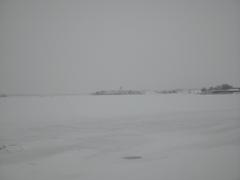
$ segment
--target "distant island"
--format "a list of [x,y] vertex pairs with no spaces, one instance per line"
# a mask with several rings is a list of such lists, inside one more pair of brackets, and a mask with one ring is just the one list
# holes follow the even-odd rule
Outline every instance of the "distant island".
[[121,88],[118,90],[105,90],[97,91],[93,93],[90,94],[95,95],[135,95],[154,94],[198,94],[202,95],[213,94],[236,94],[240,93],[240,88],[231,86],[232,85],[227,84],[223,84],[212,87],[214,86],[208,88],[196,89],[180,89],[162,90],[163,91],[155,90],[124,90]]
[[37,97],[35,96],[42,97],[65,96],[69,96],[90,95],[144,95],[165,94],[193,94],[204,95],[225,94],[240,94],[240,87],[235,87],[231,85],[227,84],[223,84],[215,86],[214,86],[195,89],[179,89],[159,90],[126,90],[121,87],[119,89],[115,90],[101,90],[91,93],[59,93],[39,94],[8,94],[4,93],[0,94],[0,98],[13,97]]
[[223,85],[214,86],[216,87],[202,88],[201,90],[201,94],[233,94],[240,93],[240,88],[238,87],[234,87],[228,84],[221,84]]
[[118,90],[108,90],[110,91],[105,90],[99,91],[92,93],[92,95],[142,95],[146,93],[144,91],[136,90],[126,90],[120,89]]

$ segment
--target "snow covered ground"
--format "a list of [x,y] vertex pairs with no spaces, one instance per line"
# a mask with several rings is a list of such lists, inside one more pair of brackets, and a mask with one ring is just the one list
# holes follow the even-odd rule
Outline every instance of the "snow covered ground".
[[16,97],[0,98],[0,180],[7,180],[240,180],[240,95],[146,95],[124,96],[80,96],[48,97]]

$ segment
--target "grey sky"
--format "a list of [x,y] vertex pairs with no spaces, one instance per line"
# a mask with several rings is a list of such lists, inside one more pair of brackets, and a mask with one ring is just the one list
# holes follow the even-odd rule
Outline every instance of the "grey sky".
[[127,89],[163,89],[183,87],[189,88],[213,85],[220,83],[228,83],[240,86],[240,0],[234,0],[110,0],[106,1],[100,0],[0,0],[0,93],[6,92],[11,93],[42,93],[65,92],[84,92],[102,89],[115,89],[121,86]]

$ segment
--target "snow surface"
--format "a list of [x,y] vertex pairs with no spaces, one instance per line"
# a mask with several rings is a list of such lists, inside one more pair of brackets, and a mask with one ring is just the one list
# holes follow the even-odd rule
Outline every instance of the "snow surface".
[[7,180],[240,180],[240,95],[136,95],[134,96],[81,96],[49,97],[16,97],[0,98],[0,180]]

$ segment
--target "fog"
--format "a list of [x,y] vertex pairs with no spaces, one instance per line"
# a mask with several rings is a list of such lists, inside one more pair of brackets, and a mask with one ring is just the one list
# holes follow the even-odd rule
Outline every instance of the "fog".
[[32,0],[0,0],[0,93],[49,93],[88,92],[103,89],[116,89],[121,86],[126,89],[147,89],[190,88],[214,85],[221,83],[229,83],[236,86],[240,85],[239,79],[240,75],[239,69],[240,65],[239,56],[240,38],[239,34],[240,30],[240,3],[236,0],[206,0],[200,1],[180,0],[150,0],[146,1],[128,0],[114,1],[94,0],[83,0],[79,1],[73,0],[44,0],[40,1]]

